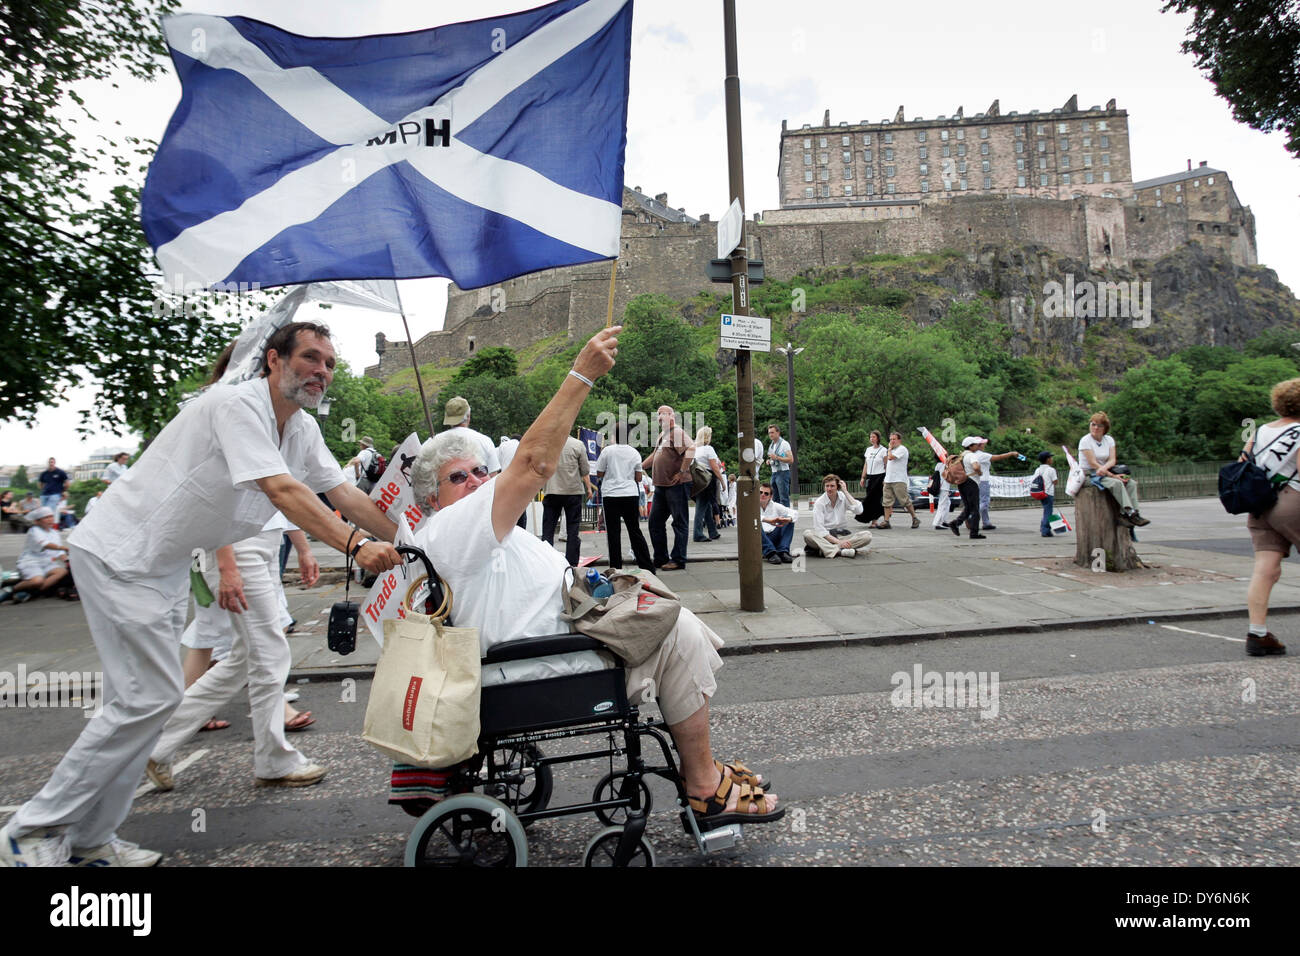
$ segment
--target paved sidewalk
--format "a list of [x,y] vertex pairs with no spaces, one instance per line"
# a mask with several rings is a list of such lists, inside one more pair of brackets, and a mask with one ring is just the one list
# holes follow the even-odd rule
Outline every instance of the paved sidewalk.
[[[1241,615],[1214,628],[1245,637],[1245,591],[1254,561],[1243,518],[1227,515],[1215,497],[1143,504],[1152,524],[1139,532],[1138,553],[1153,568],[1123,574],[1096,573],[1073,566],[1074,534],[1048,540],[1039,536],[1037,509],[995,510],[996,529],[980,542],[930,529],[930,515],[916,531],[896,516],[891,530],[878,531],[868,553],[855,559],[810,557],[794,565],[763,565],[765,612],[740,611],[735,529],[726,529],[719,541],[688,546],[689,566],[682,572],[661,572],[662,579],[727,642],[723,654],[849,643],[892,643],[989,632],[1035,632],[1057,627],[1215,615]],[[0,670],[15,673],[20,662],[29,670],[100,670],[80,605],[51,599],[0,607]],[[305,590],[289,588],[290,607],[299,624],[291,638],[295,678],[366,674],[378,657],[378,646],[362,627],[356,653],[342,658],[325,648],[325,623],[332,603],[344,599],[342,582]],[[1300,567],[1285,561],[1282,579],[1273,591],[1272,610],[1300,610]],[[0,535],[0,563],[11,569],[23,539],[18,535]],[[605,534],[582,534],[582,555],[604,555]],[[316,546],[323,568],[342,566],[337,553]],[[805,502],[799,529],[811,526]],[[351,588],[354,601],[365,597],[358,587]]]

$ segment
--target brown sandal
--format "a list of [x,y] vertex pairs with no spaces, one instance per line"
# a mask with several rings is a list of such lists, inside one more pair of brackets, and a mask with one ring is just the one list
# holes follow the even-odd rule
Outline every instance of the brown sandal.
[[725,776],[729,776],[738,783],[748,785],[752,788],[760,788],[771,789],[773,785],[770,780],[760,779],[759,775],[750,770],[742,763],[738,761],[725,764],[715,759],[714,763],[717,770]]
[[[697,824],[703,831],[733,823],[766,823],[776,821],[784,815],[786,809],[780,808],[769,811],[767,798],[763,790],[737,781],[723,774],[719,787],[713,796],[708,798],[697,798],[688,796],[688,804],[694,813]],[[729,811],[726,806],[733,787],[740,787],[736,809]],[[757,812],[750,812],[751,803],[757,806]]]

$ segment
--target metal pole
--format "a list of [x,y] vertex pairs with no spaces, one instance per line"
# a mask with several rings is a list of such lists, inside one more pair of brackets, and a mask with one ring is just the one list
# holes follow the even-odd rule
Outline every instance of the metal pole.
[[398,300],[399,312],[401,316],[406,334],[406,338],[411,357],[413,370],[429,430],[429,436],[432,437],[435,433],[426,396],[424,391],[411,335],[399,294],[394,283],[394,290]]
[[788,341],[786,349],[788,388],[788,417],[789,439],[792,461],[790,466],[791,498],[792,506],[798,497],[798,459],[795,413],[794,370],[795,348]]
[[[738,556],[741,610],[764,611],[762,553],[757,478],[760,461],[753,458],[754,423],[751,358],[749,350],[737,350],[736,371],[740,470],[738,480],[737,503]],[[735,0],[723,0],[725,49],[725,93],[730,195],[728,201],[738,200],[745,210],[739,78],[737,49]],[[749,315],[747,246],[743,219],[740,244],[731,253],[733,296],[733,315]]]

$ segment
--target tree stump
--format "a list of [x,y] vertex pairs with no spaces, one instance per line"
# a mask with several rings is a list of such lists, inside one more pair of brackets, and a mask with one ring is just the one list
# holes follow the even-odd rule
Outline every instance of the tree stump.
[[1119,572],[1146,567],[1135,551],[1130,527],[1119,520],[1119,505],[1108,492],[1098,489],[1090,483],[1086,483],[1074,499],[1076,546],[1075,565],[1086,568],[1094,568],[1097,549],[1104,551],[1106,572]]

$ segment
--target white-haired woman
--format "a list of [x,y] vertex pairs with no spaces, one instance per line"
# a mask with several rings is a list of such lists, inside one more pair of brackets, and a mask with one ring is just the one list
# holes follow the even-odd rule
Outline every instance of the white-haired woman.
[[[426,441],[412,469],[412,485],[418,503],[433,513],[415,538],[454,593],[454,623],[479,629],[483,647],[519,638],[569,632],[560,595],[568,565],[561,554],[515,526],[516,519],[554,470],[562,447],[594,380],[614,366],[619,326],[598,332],[576,357],[574,367],[522,440],[510,465],[496,477],[490,476],[476,442],[463,440],[452,430]],[[693,810],[708,823],[773,821],[782,815],[774,797],[762,794],[758,777],[741,766],[716,763],[709,744],[708,700],[716,691],[715,671],[722,665],[716,649],[723,642],[685,608],[676,624],[650,659],[626,672],[629,689],[653,686],[677,746]],[[589,651],[497,665],[482,674],[486,685],[607,667],[604,653]]]
[[694,461],[706,465],[712,473],[710,483],[695,496],[695,509],[693,541],[698,542],[717,540],[720,536],[717,527],[714,504],[717,499],[719,478],[723,475],[721,462],[711,444],[713,430],[708,426],[702,426],[696,431]]

